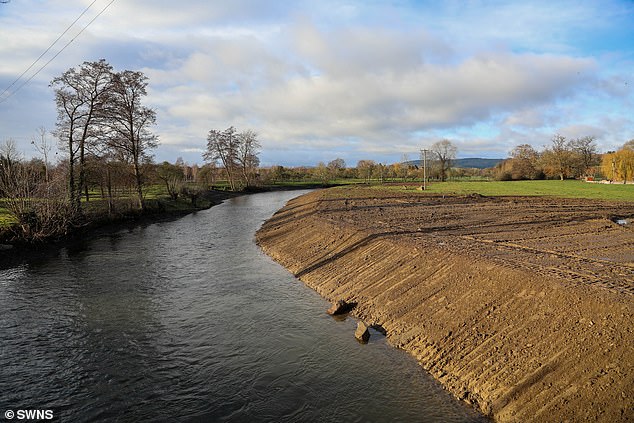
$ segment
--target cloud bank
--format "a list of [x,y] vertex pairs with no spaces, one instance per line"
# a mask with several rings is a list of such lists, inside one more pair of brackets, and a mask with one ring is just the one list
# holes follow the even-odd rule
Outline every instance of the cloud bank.
[[[261,1],[209,2],[117,1],[25,87],[0,105],[1,138],[14,138],[23,146],[38,126],[54,127],[55,112],[48,80],[85,60],[104,58],[119,69],[141,69],[151,80],[147,104],[157,109],[159,125],[154,129],[163,143],[156,154],[158,160],[173,160],[178,156],[198,163],[208,130],[231,126],[258,131],[263,147],[263,164],[308,165],[342,156],[350,165],[363,158],[391,163],[406,153],[412,154],[444,137],[456,142],[461,156],[503,157],[519,142],[542,147],[556,131],[568,136],[596,135],[603,149],[613,148],[634,137],[634,119],[630,112],[634,97],[628,78],[634,55],[627,37],[634,40],[634,30],[624,23],[633,21],[634,9],[629,2],[610,2],[597,6],[547,2],[524,4],[493,2],[481,7],[454,3],[397,2],[389,5],[378,2],[293,2]],[[0,71],[0,86],[7,87],[90,2],[84,1],[23,2],[0,5],[0,36],[7,42],[0,45],[0,56],[8,58]],[[93,16],[109,2],[99,0],[94,6]]]

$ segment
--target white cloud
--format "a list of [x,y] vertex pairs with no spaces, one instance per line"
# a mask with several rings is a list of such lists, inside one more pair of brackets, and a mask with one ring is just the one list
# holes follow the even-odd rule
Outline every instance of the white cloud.
[[[27,139],[38,125],[54,126],[54,106],[48,80],[74,65],[104,57],[117,68],[141,69],[151,80],[147,103],[158,110],[157,130],[166,151],[195,155],[202,145],[209,129],[233,126],[258,130],[263,145],[273,151],[309,151],[312,157],[334,153],[359,158],[366,154],[380,160],[380,155],[398,156],[438,137],[452,137],[466,155],[504,155],[511,143],[536,142],[566,128],[599,132],[607,147],[634,131],[634,119],[624,111],[633,106],[632,81],[627,81],[632,55],[628,26],[617,26],[633,16],[633,8],[616,0],[601,4],[523,3],[491,2],[487,3],[441,2],[419,7],[410,3],[310,2],[289,2],[246,0],[228,2],[139,0],[132,2],[115,2],[107,11],[10,102],[0,103],[0,137]],[[0,73],[0,87],[11,83],[91,1],[22,1],[0,8],[0,54],[5,60]],[[99,0],[69,36],[73,35],[110,0]]]

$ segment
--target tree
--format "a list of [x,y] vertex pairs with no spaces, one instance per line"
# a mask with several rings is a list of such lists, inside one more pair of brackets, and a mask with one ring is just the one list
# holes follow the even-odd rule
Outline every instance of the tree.
[[541,156],[542,166],[546,175],[552,177],[558,177],[562,180],[573,175],[574,171],[574,156],[569,148],[569,144],[565,137],[559,134],[555,134],[551,140],[551,147],[545,149]]
[[48,156],[53,147],[48,140],[46,136],[47,132],[44,126],[40,126],[37,130],[37,134],[40,139],[32,138],[31,143],[40,154],[42,154],[45,168],[45,180],[49,182],[49,163]]
[[457,149],[448,139],[444,139],[435,143],[431,146],[430,150],[435,156],[437,160],[438,168],[441,181],[446,181],[447,175],[448,170],[452,167],[452,162],[456,157]]
[[183,170],[181,166],[164,161],[162,164],[157,167],[157,175],[159,179],[165,183],[169,195],[172,200],[176,200],[182,188],[185,177]]
[[335,179],[340,176],[340,173],[346,168],[346,164],[344,160],[340,158],[336,158],[335,160],[330,161],[327,165],[330,174],[332,179]]
[[23,239],[33,240],[66,233],[71,226],[73,214],[69,204],[55,187],[45,179],[44,163],[36,159],[25,163],[15,148],[13,141],[9,140],[0,147],[0,194],[4,199],[4,205],[17,222],[16,227]]
[[86,153],[90,142],[98,139],[101,132],[100,120],[103,116],[103,112],[107,97],[113,86],[112,81],[112,68],[104,59],[97,62],[85,62],[77,69],[71,68],[58,77],[53,79],[51,85],[54,89],[57,109],[58,113],[56,133],[68,157],[68,187],[70,204],[79,214],[81,211],[81,193],[85,184],[85,169]]
[[224,169],[231,191],[236,191],[236,177],[239,166],[239,150],[238,146],[239,140],[236,134],[236,129],[232,126],[222,131],[214,130],[210,130],[207,139],[207,150],[203,155],[206,161],[215,162],[220,160]]
[[603,155],[602,166],[602,173],[612,181],[623,181],[624,185],[630,179],[634,180],[634,144],[630,141],[616,152]]
[[373,173],[374,168],[376,165],[373,160],[360,160],[357,164],[357,170],[360,178],[364,178],[365,182],[369,184]]
[[241,179],[245,186],[249,187],[252,183],[256,175],[259,164],[259,159],[258,155],[260,147],[256,132],[249,130],[238,133],[235,128],[232,126],[222,131],[214,130],[210,130],[207,139],[207,150],[203,155],[204,159],[212,163],[220,161],[224,169],[231,190],[237,190],[238,183]]
[[201,182],[209,186],[213,186],[215,182],[218,170],[215,162],[211,162],[202,166],[197,173],[196,182]]
[[257,133],[251,130],[247,130],[238,134],[238,148],[237,161],[239,165],[247,188],[251,186],[252,181],[256,175],[260,162],[258,155],[261,146],[257,138]]
[[599,164],[599,157],[597,153],[596,137],[592,136],[586,136],[570,140],[569,146],[576,156],[576,176],[580,177],[586,175],[591,169]]
[[113,75],[113,86],[108,99],[108,105],[105,115],[104,124],[109,128],[108,139],[108,146],[115,151],[132,166],[138,200],[138,209],[145,210],[143,191],[142,165],[144,161],[149,161],[151,157],[149,150],[157,147],[158,143],[157,137],[149,131],[149,127],[156,123],[156,111],[142,105],[142,98],[147,95],[147,77],[141,72],[127,70]]
[[510,174],[511,179],[515,180],[528,179],[538,179],[544,176],[540,168],[539,170],[539,154],[530,144],[523,144],[515,147],[510,154],[511,158],[505,166]]
[[322,182],[323,184],[327,184],[329,182],[330,178],[330,172],[328,168],[324,162],[319,162],[317,166],[313,169],[313,177],[318,180]]

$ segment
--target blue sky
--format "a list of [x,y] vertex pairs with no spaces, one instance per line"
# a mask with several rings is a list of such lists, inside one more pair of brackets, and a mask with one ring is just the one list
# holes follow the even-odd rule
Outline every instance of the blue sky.
[[[515,145],[527,143],[541,149],[556,132],[569,137],[595,135],[600,151],[614,150],[634,136],[634,1],[537,1],[515,2],[489,1],[292,1],[236,0],[229,2],[146,0],[115,0],[94,22],[25,86],[13,93],[23,79],[0,97],[0,142],[12,138],[27,157],[36,154],[29,143],[41,126],[53,130],[57,116],[49,80],[81,62],[104,58],[117,69],[142,70],[149,78],[150,86],[146,104],[157,111],[158,123],[154,130],[162,143],[155,153],[156,161],[173,161],[179,156],[191,163],[201,163],[207,131],[232,126],[258,131],[262,146],[262,164],[310,165],[340,157],[351,165],[364,158],[386,163],[417,157],[419,150],[447,137],[457,146],[459,157],[505,157]],[[14,0],[0,6],[0,93],[5,89],[92,3],[87,12],[24,78],[30,78],[112,0]]]

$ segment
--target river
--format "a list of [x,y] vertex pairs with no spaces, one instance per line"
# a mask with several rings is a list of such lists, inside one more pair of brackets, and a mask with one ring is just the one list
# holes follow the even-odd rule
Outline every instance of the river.
[[258,226],[299,192],[275,192],[234,198],[216,207],[175,220],[135,226],[61,247],[51,248],[11,262],[0,260],[0,410],[51,409],[60,421],[210,421],[331,422],[376,421],[471,422],[484,420],[440,388],[407,353],[391,348],[377,332],[366,346],[354,340],[355,320],[336,321],[324,312],[330,305],[264,254],[253,241]]

